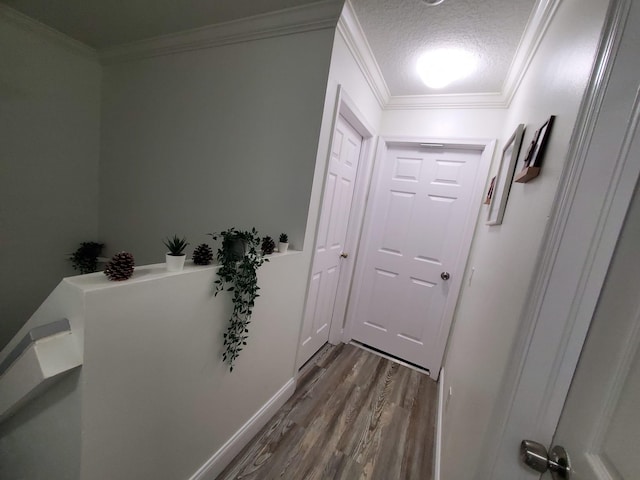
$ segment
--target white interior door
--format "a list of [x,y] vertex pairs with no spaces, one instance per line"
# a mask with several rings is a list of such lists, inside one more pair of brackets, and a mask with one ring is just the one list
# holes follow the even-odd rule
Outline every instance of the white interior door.
[[632,204],[616,250],[598,306],[592,322],[553,442],[566,448],[573,464],[572,480],[640,480],[640,351],[640,256],[638,245],[640,238],[640,196],[636,194]]
[[340,271],[341,255],[343,253],[362,144],[362,136],[347,122],[343,116],[339,115],[335,127],[323,197],[313,262],[312,271],[303,320],[303,327],[298,358],[298,367],[303,364],[328,340]]
[[359,287],[351,328],[352,339],[429,370],[437,376],[440,366],[453,310],[456,299],[449,295],[450,291],[459,291],[464,265],[457,266],[464,244],[464,234],[472,204],[472,194],[483,151],[457,148],[427,148],[414,144],[388,145],[377,166],[376,181],[363,237],[364,241]]

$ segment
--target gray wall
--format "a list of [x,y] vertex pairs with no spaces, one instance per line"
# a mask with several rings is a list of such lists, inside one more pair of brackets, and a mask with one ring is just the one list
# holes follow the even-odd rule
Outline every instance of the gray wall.
[[77,369],[66,374],[42,395],[36,398],[20,409],[12,416],[0,424],[0,478],[8,480],[76,480],[80,479],[81,447],[81,394],[79,386],[81,382],[81,370]]
[[242,228],[256,227],[263,234],[274,236],[286,230],[294,248],[301,248],[305,230],[334,30],[328,29],[111,65],[104,68],[100,180],[100,233],[110,250],[131,250],[139,264],[163,262],[165,250],[161,239],[174,233],[187,236],[193,246],[208,239],[204,234],[234,226]]
[[58,42],[52,37],[37,35],[0,14],[0,266],[0,346],[4,346],[59,282],[62,276],[74,273],[65,255],[73,251],[81,241],[93,240],[97,233],[100,77],[100,67],[97,61]]

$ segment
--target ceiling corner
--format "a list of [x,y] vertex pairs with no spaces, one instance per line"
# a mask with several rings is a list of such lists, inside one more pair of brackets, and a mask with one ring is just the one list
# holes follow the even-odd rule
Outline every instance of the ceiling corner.
[[94,60],[98,60],[98,55],[96,50],[89,46],[64,34],[59,31],[44,24],[0,2],[0,16],[9,23],[56,44],[71,52]]
[[340,3],[336,0],[318,2],[257,15],[156,37],[118,46],[110,47],[99,50],[100,61],[104,64],[110,64],[155,56],[232,44],[329,28],[335,28],[340,11]]

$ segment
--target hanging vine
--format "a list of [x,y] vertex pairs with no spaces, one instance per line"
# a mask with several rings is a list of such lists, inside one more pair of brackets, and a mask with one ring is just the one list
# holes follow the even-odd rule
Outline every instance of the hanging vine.
[[220,265],[214,285],[215,287],[214,296],[224,290],[232,293],[233,311],[224,338],[224,346],[223,361],[229,365],[229,370],[233,371],[234,364],[240,353],[247,344],[249,330],[248,329],[259,289],[257,282],[257,270],[268,259],[264,259],[260,250],[261,240],[255,228],[250,231],[240,231],[235,228],[231,228],[218,234],[210,234],[214,240],[222,239],[221,247],[217,251],[217,259]]

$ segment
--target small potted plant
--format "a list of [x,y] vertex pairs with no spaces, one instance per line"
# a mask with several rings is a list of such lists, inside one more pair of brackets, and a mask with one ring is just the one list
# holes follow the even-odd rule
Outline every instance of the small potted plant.
[[174,234],[173,238],[167,238],[163,243],[168,248],[169,252],[166,253],[166,261],[167,271],[173,272],[180,271],[183,269],[186,257],[184,250],[189,245],[185,237],[181,238]]
[[285,233],[281,233],[279,237],[279,241],[278,250],[281,254],[287,252],[289,244],[288,235]]
[[99,261],[99,257],[104,247],[103,243],[96,242],[90,241],[92,242],[82,242],[76,251],[72,254],[71,254],[69,259],[72,263],[73,268],[80,271],[81,274],[93,273],[97,271],[97,266]]

